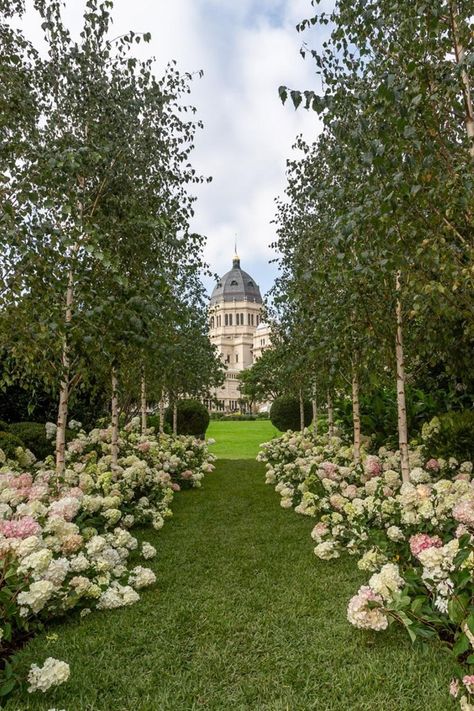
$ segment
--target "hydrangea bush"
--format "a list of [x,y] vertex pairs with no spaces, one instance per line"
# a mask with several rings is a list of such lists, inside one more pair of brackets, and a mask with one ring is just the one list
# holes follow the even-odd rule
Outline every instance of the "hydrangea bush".
[[[139,599],[139,590],[155,583],[155,573],[139,563],[154,557],[157,551],[149,542],[143,542],[140,548],[130,529],[136,524],[148,524],[159,530],[172,513],[170,507],[174,494],[183,487],[199,486],[204,475],[213,469],[213,459],[204,442],[188,437],[154,436],[152,429],[145,435],[138,434],[136,421],[120,433],[120,455],[117,466],[112,466],[110,451],[111,432],[107,429],[81,432],[67,446],[65,475],[58,479],[52,467],[53,461],[36,462],[31,452],[19,448],[14,459],[9,461],[0,449],[0,645],[0,656],[3,660],[20,644],[51,619],[77,611],[83,616],[92,610],[110,609],[132,604]],[[42,668],[34,665],[28,678],[30,691],[37,689],[45,691],[52,685],[67,680],[66,664],[49,658]],[[13,664],[7,663],[0,672],[0,692],[5,699],[17,682]]]
[[399,453],[381,447],[376,456],[363,451],[360,464],[354,464],[351,450],[337,437],[315,439],[310,431],[287,434],[262,446],[258,459],[266,463],[266,480],[281,495],[281,506],[318,519],[312,531],[315,556],[325,560],[339,557],[344,551],[356,557],[358,568],[372,575],[349,602],[347,614],[349,622],[359,629],[385,630],[393,621],[403,624],[414,642],[438,638],[450,646],[459,662],[459,678],[452,682],[450,689],[465,711],[474,711],[474,585],[474,489],[472,462],[459,462],[455,459],[434,459],[423,444],[410,449],[410,481],[402,483]]

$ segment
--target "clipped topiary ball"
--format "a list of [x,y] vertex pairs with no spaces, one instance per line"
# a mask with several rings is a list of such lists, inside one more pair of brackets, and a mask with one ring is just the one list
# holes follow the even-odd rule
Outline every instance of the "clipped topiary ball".
[[11,459],[15,458],[15,450],[19,447],[25,448],[25,446],[22,440],[18,437],[10,432],[0,431],[0,448],[5,454],[7,458]]
[[[198,401],[189,399],[187,400],[182,400],[178,402],[178,418],[177,423],[179,435],[188,435],[197,437],[201,439],[205,439],[205,434],[209,424],[210,417],[206,407]],[[172,427],[173,419],[173,411],[171,407],[167,409],[165,416],[165,422]]]
[[43,460],[48,456],[54,453],[55,444],[54,440],[49,440],[46,435],[46,429],[45,424],[33,422],[22,422],[18,423],[14,423],[9,426],[9,431],[21,439],[25,447],[31,451],[37,459]]
[[[270,411],[270,419],[273,425],[279,430],[283,432],[289,430],[296,431],[300,430],[300,404],[298,398],[286,396],[282,396],[273,401]],[[312,420],[312,408],[310,403],[305,401],[304,406],[304,417],[305,427],[310,425]]]
[[445,458],[454,457],[461,461],[474,459],[474,410],[469,410],[447,412],[432,419],[430,423],[424,425],[422,432],[423,441],[427,455],[432,456],[437,456]]

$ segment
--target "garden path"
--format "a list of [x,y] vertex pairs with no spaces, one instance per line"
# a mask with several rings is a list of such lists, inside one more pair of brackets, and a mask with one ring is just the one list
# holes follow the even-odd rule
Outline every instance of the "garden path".
[[345,620],[346,603],[363,579],[352,561],[316,562],[309,537],[312,521],[280,508],[278,495],[264,483],[263,466],[251,460],[221,460],[215,472],[205,479],[202,489],[182,492],[173,504],[175,515],[160,533],[145,531],[143,537],[158,547],[158,557],[151,563],[158,577],[157,586],[142,593],[140,602],[127,609],[96,613],[81,620],[51,627],[20,653],[23,665],[51,655],[71,664],[71,680],[45,697],[13,698],[6,707],[8,711],[63,709],[70,711],[278,711],[446,711],[447,661],[434,648],[423,656],[413,652],[403,633],[395,630],[380,636],[355,631]]

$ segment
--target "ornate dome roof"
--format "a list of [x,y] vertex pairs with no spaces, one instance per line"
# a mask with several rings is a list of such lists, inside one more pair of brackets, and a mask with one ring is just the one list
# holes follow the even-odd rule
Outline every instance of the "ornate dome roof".
[[210,302],[211,306],[217,303],[245,300],[261,304],[262,300],[259,287],[251,276],[240,268],[240,259],[236,254],[233,259],[233,268],[221,278],[214,289],[211,296]]

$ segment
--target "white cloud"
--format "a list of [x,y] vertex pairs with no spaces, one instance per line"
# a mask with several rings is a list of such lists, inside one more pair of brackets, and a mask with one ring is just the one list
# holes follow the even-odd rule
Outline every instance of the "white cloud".
[[[275,214],[274,198],[283,192],[285,184],[285,165],[297,134],[301,133],[308,139],[314,138],[319,128],[315,114],[282,106],[278,94],[278,85],[285,84],[303,89],[317,87],[311,60],[304,61],[298,54],[303,39],[295,30],[296,22],[312,14],[310,0],[194,0],[116,0],[114,11],[114,36],[130,30],[152,33],[152,43],[138,48],[140,55],[155,55],[159,72],[170,59],[176,59],[181,70],[191,72],[204,69],[204,78],[194,81],[191,99],[206,127],[197,136],[193,162],[198,171],[213,177],[213,182],[196,188],[198,199],[193,229],[207,235],[208,242],[205,255],[213,271],[221,273],[229,268],[236,233],[243,267],[251,273],[266,291],[270,286],[276,269],[266,263],[273,256],[268,246],[275,239],[275,227],[270,224]],[[67,19],[74,31],[79,31],[83,0],[67,0]],[[33,33],[33,23],[29,15],[28,30]]]

